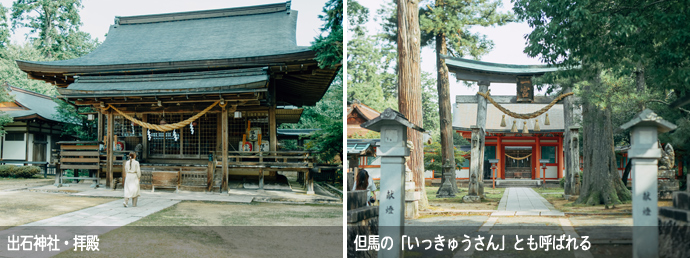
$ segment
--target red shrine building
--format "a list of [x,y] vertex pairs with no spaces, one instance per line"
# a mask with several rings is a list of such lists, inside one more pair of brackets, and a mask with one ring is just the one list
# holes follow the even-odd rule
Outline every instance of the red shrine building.
[[[540,65],[519,65],[499,64],[459,58],[445,57],[450,72],[459,80],[478,82],[479,90],[478,95],[458,95],[453,106],[453,129],[472,143],[464,164],[458,164],[455,177],[460,180],[469,180],[476,169],[479,180],[491,180],[495,176],[498,184],[518,181],[530,181],[537,185],[543,180],[556,181],[564,177],[568,167],[564,153],[565,141],[573,135],[576,142],[577,131],[574,117],[580,116],[579,109],[570,107],[570,113],[566,114],[563,103],[568,94],[552,96],[534,96],[534,87],[530,81],[533,77],[557,70],[557,68]],[[490,90],[506,85],[496,85],[489,87],[493,83],[510,83],[516,85],[516,95],[491,95]],[[576,165],[572,165],[571,171],[579,170],[579,153],[569,159],[576,160]],[[565,121],[568,114],[571,118],[570,122]],[[495,173],[491,168],[495,163]],[[479,161],[472,162],[473,158]]]
[[[491,167],[488,159],[498,159],[496,174],[496,178],[505,179],[539,179],[543,173],[542,164],[537,164],[539,159],[550,159],[546,166],[546,180],[557,180],[563,177],[564,164],[563,147],[564,122],[563,115],[563,104],[555,104],[547,113],[539,116],[535,119],[526,120],[513,118],[508,116],[503,117],[503,113],[490,103],[487,107],[486,134],[484,157],[485,163],[484,173]],[[454,106],[453,129],[469,141],[472,133],[470,128],[476,121],[477,107],[476,96],[468,96],[458,95]],[[515,103],[515,96],[492,96],[496,101],[501,100],[500,104],[514,112],[529,113],[539,110],[548,104],[531,104]],[[469,179],[469,159],[466,160],[456,175],[458,179]],[[519,132],[511,132],[512,126],[514,121]],[[549,125],[545,125],[546,114],[549,116]],[[539,122],[539,131],[535,131],[535,124]],[[529,133],[522,133],[526,125]],[[506,126],[500,126],[503,119]]]

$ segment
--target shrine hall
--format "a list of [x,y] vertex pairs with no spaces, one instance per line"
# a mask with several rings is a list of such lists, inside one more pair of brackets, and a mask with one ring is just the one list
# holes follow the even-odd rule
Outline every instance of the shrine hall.
[[[574,122],[567,123],[563,100],[573,94],[562,94],[554,96],[534,96],[534,87],[531,82],[533,77],[558,70],[557,68],[541,65],[513,65],[492,63],[452,57],[445,57],[450,72],[455,74],[458,80],[479,82],[479,91],[478,95],[458,95],[453,106],[453,130],[472,143],[472,147],[463,164],[458,164],[455,177],[460,180],[471,179],[473,164],[478,171],[479,180],[491,180],[495,176],[500,186],[501,180],[530,180],[537,184],[541,181],[556,181],[563,177],[566,166],[564,154],[564,139],[571,139],[566,137],[566,128],[576,131]],[[515,83],[516,95],[490,95],[490,83],[503,83],[492,87],[506,87],[504,83]],[[572,109],[571,117],[580,116],[580,110]],[[478,159],[475,165],[471,159]]]

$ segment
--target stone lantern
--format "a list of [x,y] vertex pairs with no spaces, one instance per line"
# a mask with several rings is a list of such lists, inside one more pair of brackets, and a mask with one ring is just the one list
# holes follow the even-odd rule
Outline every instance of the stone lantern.
[[377,156],[381,157],[381,169],[379,203],[379,240],[388,237],[392,237],[393,247],[389,250],[380,250],[378,257],[401,257],[401,239],[403,231],[405,196],[404,188],[405,178],[405,157],[410,156],[410,151],[407,145],[407,132],[408,128],[424,132],[422,128],[409,122],[401,113],[388,108],[378,117],[361,124],[361,127],[374,131],[379,132],[381,137],[380,146],[377,150]]
[[631,129],[631,148],[627,151],[632,163],[633,226],[633,257],[658,257],[659,236],[658,231],[658,194],[657,190],[658,174],[658,160],[661,156],[661,150],[657,147],[658,133],[663,133],[676,129],[675,125],[663,119],[649,109],[645,109],[628,122],[620,126],[621,130]]

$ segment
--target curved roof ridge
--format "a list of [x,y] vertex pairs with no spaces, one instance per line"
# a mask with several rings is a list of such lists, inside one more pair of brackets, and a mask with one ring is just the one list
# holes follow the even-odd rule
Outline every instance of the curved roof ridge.
[[288,2],[253,6],[248,6],[228,8],[208,10],[204,10],[181,12],[157,14],[130,16],[115,16],[115,25],[124,25],[139,24],[163,22],[167,22],[213,18],[236,16],[249,15],[264,14],[285,11],[289,13],[290,9],[291,1],[286,1]]

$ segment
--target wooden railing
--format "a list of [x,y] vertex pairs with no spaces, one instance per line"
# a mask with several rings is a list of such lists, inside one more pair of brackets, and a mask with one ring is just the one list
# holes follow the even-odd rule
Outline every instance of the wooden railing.
[[227,156],[230,167],[255,167],[259,166],[268,167],[286,167],[309,168],[313,168],[314,158],[311,151],[271,151],[263,152],[257,151],[253,152],[229,151]]

